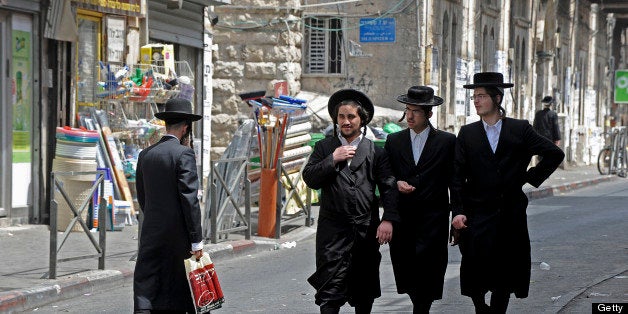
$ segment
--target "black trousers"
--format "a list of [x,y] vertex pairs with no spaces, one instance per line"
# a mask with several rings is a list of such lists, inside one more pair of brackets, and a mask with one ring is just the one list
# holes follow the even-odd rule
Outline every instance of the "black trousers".
[[484,294],[471,297],[475,307],[476,313],[480,314],[505,314],[509,303],[510,293],[498,290],[491,292],[490,306],[485,303],[485,296]]

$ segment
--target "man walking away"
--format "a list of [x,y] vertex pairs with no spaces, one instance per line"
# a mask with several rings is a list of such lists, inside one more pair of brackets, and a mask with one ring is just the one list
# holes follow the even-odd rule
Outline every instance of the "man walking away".
[[164,112],[155,113],[156,117],[165,121],[167,134],[163,136],[159,142],[145,149],[140,153],[137,166],[137,189],[138,201],[144,217],[141,229],[139,251],[134,274],[134,313],[194,313],[195,309],[191,294],[183,261],[193,254],[199,259],[202,255],[202,242],[201,215],[198,198],[199,184],[197,174],[194,149],[182,143],[190,143],[187,139],[191,134],[192,122],[199,120],[202,116],[193,114],[191,103],[187,100],[178,98],[168,100]]
[[544,108],[536,112],[533,124],[533,128],[540,134],[548,139],[558,146],[560,145],[561,135],[560,129],[558,121],[558,117],[555,111],[553,111],[551,107],[555,101],[553,97],[549,96],[545,96],[541,102],[543,104]]

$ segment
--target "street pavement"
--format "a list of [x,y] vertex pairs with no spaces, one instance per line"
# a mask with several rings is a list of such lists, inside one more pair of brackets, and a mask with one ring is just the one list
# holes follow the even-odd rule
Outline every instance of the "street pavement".
[[[116,286],[123,280],[128,280],[133,277],[134,259],[137,249],[138,225],[127,225],[120,231],[108,231],[106,235],[105,270],[98,270],[98,258],[80,259],[59,263],[56,270],[57,279],[48,279],[50,248],[50,232],[47,225],[20,225],[0,229],[0,313],[18,312],[53,302]],[[205,244],[204,250],[208,252],[216,264],[229,262],[229,258],[288,247],[313,236],[316,228],[300,225],[293,228],[278,239],[265,238],[253,236],[250,240],[246,240],[242,235],[234,234],[216,244]],[[593,166],[559,168],[539,189],[528,185],[524,186],[524,190],[530,199],[547,197],[612,180],[627,180],[613,176],[601,176]],[[75,257],[98,253],[84,232],[72,232],[62,246],[58,250],[58,259],[71,259]],[[582,289],[594,291],[596,287],[620,296],[625,293],[623,283],[628,273],[628,267],[612,278],[603,278]],[[567,308],[580,308],[579,303],[586,302],[590,307],[590,300],[581,299],[582,294],[575,294],[559,301]],[[596,295],[595,302],[605,302],[604,295]],[[62,243],[61,233],[58,233],[58,244]],[[98,233],[94,232],[93,235],[98,242]]]

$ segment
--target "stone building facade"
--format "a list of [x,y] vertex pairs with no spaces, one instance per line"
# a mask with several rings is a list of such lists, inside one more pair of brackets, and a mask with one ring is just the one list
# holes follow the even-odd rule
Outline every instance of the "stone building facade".
[[211,159],[218,159],[228,145],[242,118],[250,117],[251,110],[237,94],[260,90],[273,91],[273,83],[286,80],[290,94],[298,93],[301,88],[301,47],[302,41],[301,10],[297,9],[299,0],[266,1],[243,0],[234,5],[217,7],[215,11],[221,21],[216,25],[213,40],[214,45],[213,62],[213,94],[211,139],[212,143]]
[[291,1],[239,1],[238,6],[223,6],[218,13],[226,24],[216,30],[214,42],[218,45],[215,62],[212,145],[215,149],[226,146],[239,118],[247,115],[248,110],[236,95],[240,92],[267,88],[275,80],[288,80],[292,96],[303,90],[329,95],[340,88],[354,88],[366,92],[378,106],[401,110],[395,98],[413,85],[430,85],[446,102],[436,109],[432,123],[439,128],[456,134],[462,125],[478,119],[472,104],[469,100],[470,92],[461,87],[471,81],[474,73],[485,71],[501,72],[515,87],[506,92],[504,104],[508,116],[532,121],[535,111],[541,108],[540,100],[547,94],[559,99],[556,108],[561,118],[563,137],[562,145],[567,153],[567,164],[594,162],[602,140],[601,134],[610,115],[612,82],[611,51],[615,40],[612,15],[602,11],[596,1],[544,0],[474,0],[319,1],[315,0]]

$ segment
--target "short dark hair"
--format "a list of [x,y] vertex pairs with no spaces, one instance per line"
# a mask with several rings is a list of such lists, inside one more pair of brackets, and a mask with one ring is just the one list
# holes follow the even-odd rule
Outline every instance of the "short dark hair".
[[165,124],[167,128],[172,127],[181,126],[186,124],[190,125],[192,124],[192,120],[188,119],[184,119],[176,118],[174,119],[167,119],[165,120]]

